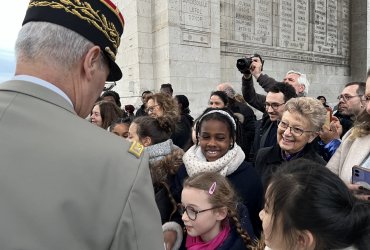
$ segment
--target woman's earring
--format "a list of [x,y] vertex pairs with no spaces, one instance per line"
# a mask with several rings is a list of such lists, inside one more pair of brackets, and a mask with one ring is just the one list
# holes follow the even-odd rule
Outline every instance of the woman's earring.
[[234,144],[230,144],[229,149],[232,149],[233,145]]

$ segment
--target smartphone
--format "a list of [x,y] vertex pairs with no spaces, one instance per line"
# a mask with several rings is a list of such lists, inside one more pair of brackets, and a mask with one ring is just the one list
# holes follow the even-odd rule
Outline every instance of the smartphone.
[[325,126],[329,129],[330,129],[330,124],[332,120],[332,111],[331,109],[327,109],[325,122],[324,125]]
[[358,184],[362,186],[366,189],[370,190],[370,169],[357,166],[353,166],[352,169],[352,184]]

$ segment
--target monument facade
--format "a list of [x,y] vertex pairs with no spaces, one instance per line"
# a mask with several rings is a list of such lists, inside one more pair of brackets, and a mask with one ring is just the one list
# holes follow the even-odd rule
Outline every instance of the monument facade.
[[235,67],[236,59],[258,53],[265,59],[264,72],[278,80],[282,79],[288,70],[295,70],[306,74],[311,83],[309,96],[325,95],[330,103],[336,104],[336,97],[346,82],[365,80],[367,65],[368,43],[366,39],[368,0],[189,0],[116,0],[115,2],[125,14],[126,26],[118,59],[124,73],[123,79],[118,83],[117,90],[123,98],[123,102],[139,105],[136,98],[145,90],[158,91],[161,84],[172,83],[175,94],[185,94],[189,98],[193,115],[199,114],[206,106],[211,91],[221,82],[232,82],[237,91],[241,91],[241,75]]

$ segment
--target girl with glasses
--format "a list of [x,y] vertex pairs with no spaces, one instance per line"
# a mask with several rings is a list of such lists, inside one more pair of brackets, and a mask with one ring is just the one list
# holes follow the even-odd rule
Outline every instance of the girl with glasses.
[[182,203],[178,205],[187,232],[186,241],[186,249],[192,250],[201,249],[234,250],[250,249],[254,244],[252,239],[245,229],[251,233],[252,230],[247,212],[239,219],[239,211],[245,211],[245,207],[240,203],[238,203],[235,191],[225,177],[217,173],[207,172],[198,174],[188,178],[184,183],[184,188],[182,191],[181,199]]

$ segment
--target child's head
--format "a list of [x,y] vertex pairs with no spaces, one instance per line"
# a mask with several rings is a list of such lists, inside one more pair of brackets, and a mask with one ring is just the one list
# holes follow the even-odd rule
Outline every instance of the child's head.
[[129,131],[129,127],[131,123],[131,119],[128,117],[124,118],[120,118],[112,122],[111,126],[109,127],[109,131],[115,134],[124,138],[127,138],[128,136]]
[[260,213],[260,217],[263,223],[263,227],[266,245],[273,249],[336,249],[343,248],[354,245],[360,249],[367,249],[360,246],[369,246],[370,208],[369,202],[359,201],[351,194],[347,187],[340,179],[328,169],[310,161],[301,159],[288,163],[277,171],[274,175],[267,189],[265,197],[265,208]]
[[221,231],[223,226],[229,221],[225,218],[232,218],[238,228],[238,232],[242,235],[243,239],[249,240],[248,236],[241,228],[237,216],[237,199],[236,194],[232,187],[226,178],[217,173],[211,172],[205,172],[189,177],[184,183],[181,199],[180,212],[183,210],[182,218],[186,227],[188,235],[195,237],[200,236],[204,242],[211,240]]
[[172,132],[173,128],[173,124],[171,124],[170,120],[165,117],[161,117],[155,118],[147,116],[140,116],[142,117],[135,118],[131,124],[129,128],[129,132],[128,141],[135,141],[139,142],[145,146],[145,147],[166,141],[171,137]]
[[198,120],[196,124],[196,131],[197,145],[199,145],[203,154],[208,161],[214,161],[220,158],[225,155],[228,151],[234,147],[236,134],[236,122],[231,112],[226,109],[216,109],[208,108]]

